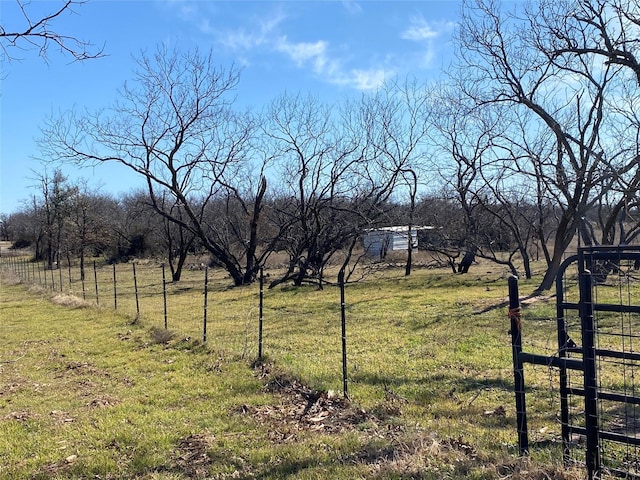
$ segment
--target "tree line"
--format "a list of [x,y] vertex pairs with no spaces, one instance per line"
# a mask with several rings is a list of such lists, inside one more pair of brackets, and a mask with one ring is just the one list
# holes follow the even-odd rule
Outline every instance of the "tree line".
[[[463,272],[477,255],[506,265],[514,273],[530,276],[532,255],[544,257],[547,268],[538,290],[550,289],[565,253],[578,234],[582,244],[631,244],[640,232],[638,211],[640,115],[638,111],[640,6],[628,0],[543,1],[505,6],[491,0],[463,1],[461,21],[455,37],[456,59],[444,80],[435,84],[412,80],[389,82],[373,93],[331,104],[311,95],[285,93],[261,109],[241,109],[235,97],[241,73],[233,67],[216,66],[212,52],[178,51],[160,45],[153,55],[140,54],[133,77],[121,89],[117,100],[98,112],[70,111],[45,120],[40,148],[46,162],[83,166],[117,162],[139,175],[146,188],[117,203],[123,217],[154,226],[155,246],[163,245],[177,280],[184,252],[196,245],[228,272],[235,285],[251,283],[272,251],[287,253],[286,272],[273,283],[312,281],[322,285],[325,265],[341,251],[344,270],[355,263],[354,253],[364,230],[383,225],[436,226],[438,239],[422,245],[447,259],[452,268]],[[29,207],[2,220],[9,232],[19,216],[38,210],[43,234],[35,251],[52,259],[61,252],[59,233],[84,220],[63,221],[47,209],[47,197],[56,194],[56,174],[42,180],[42,188]],[[133,248],[131,231],[122,237],[122,249]],[[105,239],[124,231],[111,225]],[[68,187],[71,199],[84,189]],[[73,241],[82,239],[79,226]],[[130,213],[139,207],[146,215]],[[114,241],[109,248],[121,254]],[[406,271],[410,273],[411,247]]]

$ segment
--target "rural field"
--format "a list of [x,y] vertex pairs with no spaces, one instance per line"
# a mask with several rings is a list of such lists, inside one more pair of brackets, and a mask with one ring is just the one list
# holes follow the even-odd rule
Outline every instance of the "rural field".
[[[94,478],[99,479],[255,479],[389,479],[576,479],[585,477],[583,470],[563,467],[559,437],[557,383],[553,369],[527,365],[529,429],[532,446],[530,458],[518,458],[509,323],[507,316],[507,271],[490,264],[475,264],[468,275],[453,275],[449,269],[417,268],[406,278],[402,268],[385,265],[345,289],[347,399],[344,394],[340,293],[334,284],[324,288],[283,286],[263,291],[263,357],[258,360],[259,285],[229,289],[229,280],[215,270],[208,271],[207,338],[203,338],[203,271],[189,269],[181,282],[167,285],[165,312],[158,264],[138,263],[135,281],[139,295],[133,300],[129,266],[98,266],[95,278],[118,278],[117,287],[86,285],[81,289],[76,273],[52,275],[59,288],[36,281],[41,273],[28,263],[19,276],[3,256],[0,297],[0,479]],[[554,298],[542,297],[522,308],[525,348],[547,354],[555,349]],[[533,290],[539,277],[520,283],[523,297]]]

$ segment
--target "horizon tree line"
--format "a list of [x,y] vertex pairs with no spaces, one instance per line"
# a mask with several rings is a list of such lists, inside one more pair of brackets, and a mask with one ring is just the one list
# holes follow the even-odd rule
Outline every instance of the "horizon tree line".
[[[272,251],[285,251],[289,259],[285,275],[273,282],[323,282],[325,265],[339,252],[346,252],[343,268],[348,268],[360,234],[367,228],[390,224],[392,217],[406,225],[433,224],[442,229],[439,242],[431,248],[444,256],[462,272],[477,255],[505,265],[513,272],[530,276],[531,251],[541,252],[548,267],[537,291],[550,289],[565,252],[577,235],[584,244],[631,244],[640,232],[638,209],[640,174],[638,95],[640,86],[638,47],[640,40],[640,6],[629,0],[540,1],[506,7],[492,0],[465,0],[455,40],[456,60],[441,83],[391,82],[359,99],[330,104],[304,94],[284,94],[259,111],[238,109],[235,103],[235,88],[241,80],[237,69],[215,66],[212,53],[171,51],[161,44],[154,55],[140,54],[132,80],[124,85],[116,102],[97,113],[72,111],[45,120],[41,145],[42,159],[60,165],[91,165],[115,161],[135,171],[145,183],[144,204],[161,218],[170,252],[197,243],[210,254],[213,262],[226,269],[236,286],[251,283]],[[44,209],[42,245],[59,244],[60,218]],[[451,214],[447,217],[418,213],[427,198]],[[411,251],[405,273],[411,272]]]
[[[13,248],[29,248],[33,250],[35,260],[44,262],[47,268],[60,268],[64,265],[77,263],[83,276],[87,264],[97,257],[109,263],[118,263],[143,258],[152,258],[168,265],[172,281],[179,281],[184,267],[195,267],[186,261],[190,255],[198,259],[207,254],[207,250],[193,233],[157,214],[146,191],[134,190],[120,198],[88,189],[83,180],[73,183],[58,170],[40,179],[39,192],[31,197],[20,211],[0,217],[0,232],[2,239],[11,241]],[[474,211],[474,220],[479,226],[473,239],[469,235],[466,212],[455,197],[443,193],[419,197],[414,205],[391,198],[383,205],[377,226],[409,225],[408,219],[413,218],[414,226],[427,225],[435,227],[426,233],[419,233],[419,249],[430,253],[436,265],[451,267],[452,273],[465,273],[469,268],[462,263],[470,244],[475,246],[474,256],[505,265],[513,274],[531,277],[531,261],[543,259],[542,251],[534,231],[526,238],[529,263],[525,264],[519,253],[521,239],[514,237],[495,217],[502,204],[489,203],[488,208]],[[264,213],[256,227],[260,233],[256,249],[261,259],[260,267],[264,267],[272,253],[286,254],[287,259],[283,275],[271,279],[269,286],[273,287],[285,282],[299,285],[311,283],[323,287],[325,267],[334,259],[339,262],[351,261],[350,271],[364,258],[362,239],[367,229],[356,230],[361,212],[351,210],[353,203],[349,197],[334,198],[330,216],[318,219],[327,231],[310,237],[290,220],[300,214],[300,207],[292,197],[272,197],[267,195],[261,202]],[[233,224],[233,216],[246,216],[244,209],[234,196],[214,198],[203,214],[203,221],[217,228]],[[311,239],[317,243],[314,247],[327,254],[315,264],[302,269],[295,261],[300,253],[294,247]],[[520,213],[533,219],[537,214],[537,206],[533,204],[519,204]],[[207,266],[224,267],[211,256]],[[597,213],[593,211],[591,220],[595,222]],[[559,214],[550,208],[548,215]],[[523,223],[521,227],[525,230],[529,224]]]

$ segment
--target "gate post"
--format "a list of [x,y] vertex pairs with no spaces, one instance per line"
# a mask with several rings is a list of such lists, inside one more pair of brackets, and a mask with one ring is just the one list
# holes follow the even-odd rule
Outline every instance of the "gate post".
[[522,350],[521,329],[522,331],[520,308],[518,285],[518,277],[512,276],[508,279],[509,293],[509,307],[510,329],[512,340],[512,351],[514,370],[514,387],[516,406],[516,414],[519,452],[521,456],[528,455],[529,446],[525,396],[525,387],[523,363],[520,357]]
[[[564,358],[568,357],[568,350],[572,343],[567,331],[567,324],[565,318],[565,297],[563,277],[569,265],[578,260],[578,256],[572,256],[565,260],[560,267],[556,277],[556,313],[558,352],[558,358]],[[569,465],[571,457],[570,455],[571,443],[570,420],[569,409],[569,377],[566,365],[562,364],[559,367],[559,386],[561,430],[563,457],[563,464]]]
[[589,480],[600,477],[600,456],[598,423],[597,396],[596,359],[594,335],[595,337],[592,291],[592,274],[588,269],[580,273],[580,310],[584,372],[585,412],[586,442],[587,449],[586,454],[586,463]]

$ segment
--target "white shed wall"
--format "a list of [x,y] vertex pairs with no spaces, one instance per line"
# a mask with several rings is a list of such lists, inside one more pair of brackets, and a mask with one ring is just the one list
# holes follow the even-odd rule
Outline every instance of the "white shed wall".
[[[406,251],[408,248],[408,242],[407,227],[388,227],[388,228],[372,230],[367,232],[364,237],[363,242],[366,253],[370,256],[382,258],[390,251]],[[417,231],[412,229],[411,234],[413,247],[417,247]]]

